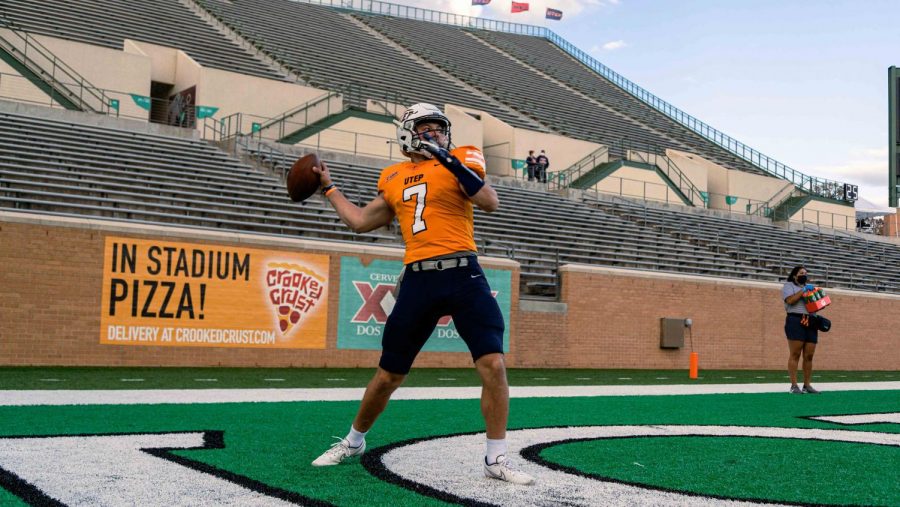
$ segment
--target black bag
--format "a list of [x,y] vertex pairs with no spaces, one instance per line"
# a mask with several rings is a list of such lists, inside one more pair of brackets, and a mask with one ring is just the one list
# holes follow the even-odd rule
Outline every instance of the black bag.
[[823,332],[828,332],[831,327],[831,321],[828,319],[819,315],[813,314],[803,314],[800,321],[801,325],[806,328],[816,329]]

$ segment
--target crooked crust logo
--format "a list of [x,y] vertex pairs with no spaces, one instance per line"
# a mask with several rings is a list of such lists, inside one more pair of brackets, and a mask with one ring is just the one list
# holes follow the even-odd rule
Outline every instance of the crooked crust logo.
[[326,341],[329,256],[323,255],[243,248],[230,245],[187,243],[108,236],[105,245],[101,314],[100,344],[112,345],[271,348],[325,348]]
[[267,297],[272,306],[278,320],[280,333],[285,337],[300,321],[302,316],[308,313],[317,306],[324,293],[325,288],[324,277],[305,267],[296,264],[286,263],[269,263],[265,278],[267,290]]

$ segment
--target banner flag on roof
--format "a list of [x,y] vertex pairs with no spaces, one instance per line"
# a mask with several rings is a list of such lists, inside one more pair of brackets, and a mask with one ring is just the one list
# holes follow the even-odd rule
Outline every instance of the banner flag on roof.
[[525,2],[520,2],[512,1],[511,13],[517,13],[524,12],[529,10],[529,3]]
[[472,0],[472,5],[487,5],[489,4],[491,0]]
[[557,20],[561,20],[563,14],[561,10],[554,9],[550,8],[546,8],[546,16],[544,16],[548,19]]
[[136,105],[150,112],[151,106],[151,99],[150,97],[134,94],[130,94],[131,98],[132,98]]
[[219,109],[218,107],[206,106],[197,106],[196,111],[196,115],[197,119],[201,119],[213,116]]

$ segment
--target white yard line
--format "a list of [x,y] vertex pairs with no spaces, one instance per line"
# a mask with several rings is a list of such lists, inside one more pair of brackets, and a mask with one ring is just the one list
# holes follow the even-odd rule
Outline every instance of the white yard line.
[[[59,405],[80,405],[95,404],[108,405],[273,402],[331,401],[359,401],[365,388],[265,389],[91,390],[14,390],[0,391],[0,406]],[[652,386],[648,385],[626,386],[546,386],[510,387],[510,396],[515,398],[688,395],[750,393],[788,393],[785,384],[734,384],[674,385]],[[481,387],[408,387],[398,389],[391,398],[397,400],[452,399],[478,399],[481,395]],[[887,382],[852,382],[815,384],[826,395],[832,391],[900,390],[900,381]]]

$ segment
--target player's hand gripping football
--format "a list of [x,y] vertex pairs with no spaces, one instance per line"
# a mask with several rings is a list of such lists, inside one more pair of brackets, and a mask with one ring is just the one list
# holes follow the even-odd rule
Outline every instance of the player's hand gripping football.
[[313,172],[319,175],[320,179],[320,188],[327,187],[333,183],[329,170],[325,162],[320,159],[319,165],[312,168]]

